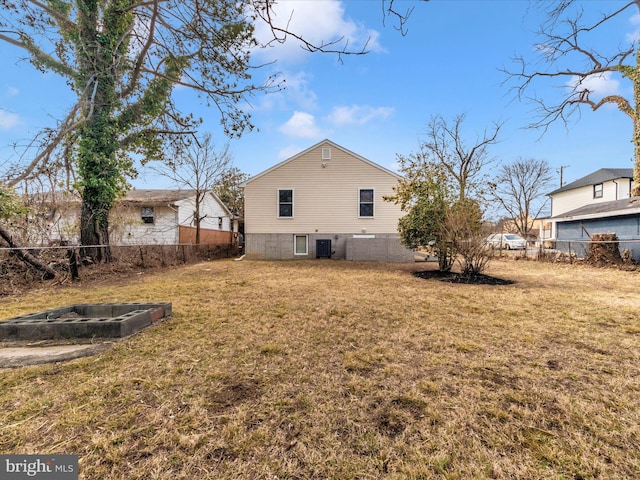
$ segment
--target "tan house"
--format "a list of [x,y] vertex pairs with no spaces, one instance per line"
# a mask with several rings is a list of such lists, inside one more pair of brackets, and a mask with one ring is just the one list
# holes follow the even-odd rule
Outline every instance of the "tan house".
[[340,259],[409,262],[414,260],[413,252],[402,245],[397,229],[398,220],[403,214],[399,206],[384,200],[385,196],[392,195],[400,177],[396,174],[328,140],[323,141],[249,179],[245,185],[245,250],[248,259],[262,259],[336,258]]

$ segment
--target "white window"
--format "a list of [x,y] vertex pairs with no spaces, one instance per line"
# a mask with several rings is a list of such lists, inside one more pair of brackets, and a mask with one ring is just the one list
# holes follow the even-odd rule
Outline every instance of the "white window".
[[144,224],[153,224],[154,222],[154,208],[152,207],[142,207],[141,210],[141,218]]
[[330,160],[331,158],[331,148],[322,148],[322,160]]
[[278,189],[278,218],[289,218],[293,217],[293,189]]
[[599,184],[595,184],[593,187],[593,198],[602,198],[603,196],[603,184],[601,183]]
[[294,235],[294,255],[308,255],[308,235]]
[[374,189],[359,189],[359,217],[374,217]]

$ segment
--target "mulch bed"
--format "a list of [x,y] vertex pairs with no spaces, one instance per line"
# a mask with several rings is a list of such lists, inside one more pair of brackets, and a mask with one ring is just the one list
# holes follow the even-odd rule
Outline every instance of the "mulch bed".
[[515,283],[513,280],[507,280],[482,274],[464,276],[458,273],[450,272],[444,272],[436,270],[429,270],[427,271],[417,271],[413,273],[414,276],[425,279],[435,279],[444,282],[466,284],[497,285],[509,285]]

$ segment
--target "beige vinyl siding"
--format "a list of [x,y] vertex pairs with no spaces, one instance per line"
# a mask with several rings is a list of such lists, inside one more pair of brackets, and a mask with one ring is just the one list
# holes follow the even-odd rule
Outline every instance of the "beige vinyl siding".
[[[393,188],[397,183],[397,177],[386,171],[330,144],[320,144],[307,152],[249,181],[245,190],[245,233],[326,233],[330,234],[351,233],[361,233],[365,228],[367,234],[397,232],[397,223],[402,214],[399,206],[383,200],[383,196],[393,194]],[[290,218],[278,218],[278,189],[294,189],[294,216]],[[359,189],[374,189],[374,216],[370,218],[359,218]],[[322,159],[322,147],[331,147],[331,160]]]

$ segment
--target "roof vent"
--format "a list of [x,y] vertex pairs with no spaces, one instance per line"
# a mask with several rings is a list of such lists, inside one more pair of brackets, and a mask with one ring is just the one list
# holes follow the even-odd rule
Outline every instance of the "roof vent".
[[331,148],[327,147],[323,148],[322,149],[322,160],[330,160],[331,158]]

